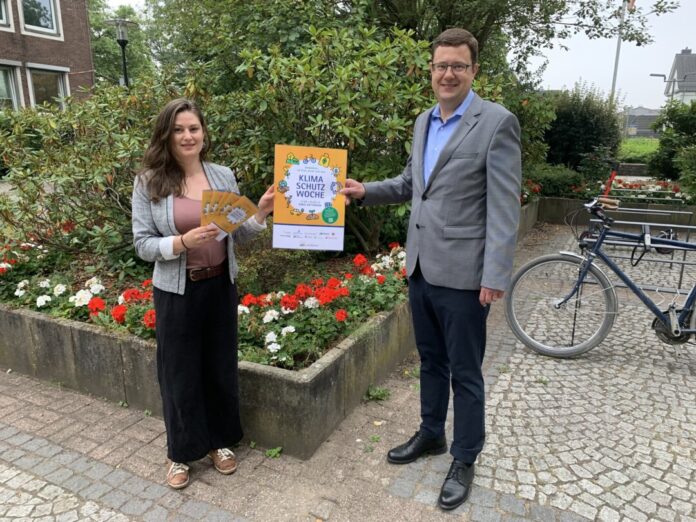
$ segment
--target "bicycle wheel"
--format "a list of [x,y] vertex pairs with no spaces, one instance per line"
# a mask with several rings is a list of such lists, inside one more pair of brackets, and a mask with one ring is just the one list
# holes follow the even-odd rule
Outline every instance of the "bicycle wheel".
[[577,280],[583,259],[563,254],[540,257],[523,266],[513,278],[505,300],[505,312],[508,323],[516,337],[525,345],[541,354],[561,358],[576,356],[593,348],[602,342],[610,331],[614,321],[618,306],[614,289],[604,273],[595,266],[591,266],[578,292],[558,309],[554,306],[570,294]]

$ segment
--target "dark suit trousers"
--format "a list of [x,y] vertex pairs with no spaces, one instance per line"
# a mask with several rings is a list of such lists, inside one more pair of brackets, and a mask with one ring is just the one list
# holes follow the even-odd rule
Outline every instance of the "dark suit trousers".
[[157,370],[163,404],[163,412],[167,436],[168,456],[172,461],[184,463],[202,458],[212,449],[233,446],[243,436],[239,414],[237,335],[237,291],[226,271],[222,275],[197,282],[187,281],[184,296],[154,288],[154,297],[157,325]]
[[453,391],[454,423],[454,438],[449,452],[457,459],[472,463],[482,449],[485,437],[485,398],[482,365],[485,351],[486,323],[489,307],[483,307],[479,302],[479,291],[459,290],[431,285],[425,280],[418,265],[409,282],[409,297],[412,313],[416,342],[421,361],[420,380],[422,431],[433,438],[443,436],[448,407],[450,383]]

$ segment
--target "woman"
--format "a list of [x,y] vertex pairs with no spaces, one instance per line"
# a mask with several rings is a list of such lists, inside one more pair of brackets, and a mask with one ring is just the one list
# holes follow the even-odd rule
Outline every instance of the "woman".
[[258,213],[221,241],[215,240],[219,230],[215,225],[200,226],[202,191],[211,189],[239,193],[235,177],[229,168],[206,162],[205,158],[210,144],[204,118],[199,108],[189,99],[177,99],[168,103],[158,115],[152,137],[144,159],[144,169],[135,180],[132,203],[132,221],[135,250],[142,259],[155,263],[153,277],[157,348],[157,366],[167,437],[169,465],[166,480],[170,488],[181,489],[189,484],[189,469],[186,463],[208,455],[219,473],[230,474],[238,468],[235,456],[230,448],[243,437],[239,414],[237,348],[237,291],[234,282],[238,270],[233,244],[250,239],[265,228],[265,220],[273,207],[273,187],[269,188],[258,203]]

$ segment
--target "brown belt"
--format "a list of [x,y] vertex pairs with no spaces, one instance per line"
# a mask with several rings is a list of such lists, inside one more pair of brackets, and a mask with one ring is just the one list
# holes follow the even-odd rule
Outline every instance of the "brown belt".
[[215,277],[224,273],[226,267],[226,263],[222,262],[220,265],[212,267],[204,267],[189,269],[186,270],[187,278],[190,280],[195,282]]

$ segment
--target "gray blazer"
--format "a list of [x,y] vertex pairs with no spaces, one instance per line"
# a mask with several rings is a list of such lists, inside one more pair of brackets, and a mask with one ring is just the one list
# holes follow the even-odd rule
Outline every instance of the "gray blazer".
[[[136,176],[132,199],[132,227],[136,254],[145,261],[154,262],[153,285],[162,290],[183,295],[186,282],[186,252],[173,255],[171,245],[174,237],[180,234],[174,225],[173,204],[173,195],[161,199],[156,203],[151,201],[144,186]],[[252,218],[248,220],[227,238],[227,256],[229,264],[229,276],[233,283],[238,271],[238,267],[234,251],[235,242],[241,243],[253,237],[265,228],[265,224],[261,225]],[[239,192],[234,173],[227,167],[206,162],[203,166],[211,188],[215,190]]]
[[401,175],[388,180],[365,183],[366,194],[362,204],[369,205],[411,201],[411,210],[407,239],[407,274],[412,275],[418,261],[424,277],[429,284],[457,289],[478,290],[481,286],[504,291],[510,282],[520,209],[521,160],[520,129],[516,117],[500,105],[485,101],[476,94],[450,139],[443,149],[426,186],[423,177],[423,159],[430,115],[434,107],[419,116],[415,124],[411,157]]

